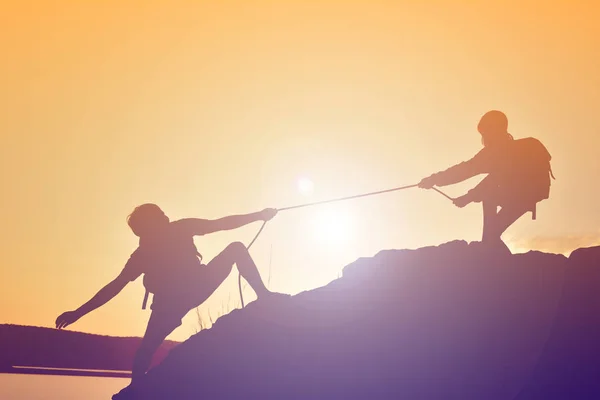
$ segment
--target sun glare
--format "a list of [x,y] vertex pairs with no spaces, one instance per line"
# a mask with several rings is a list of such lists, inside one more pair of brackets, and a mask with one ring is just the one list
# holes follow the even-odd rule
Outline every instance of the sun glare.
[[313,193],[314,189],[314,185],[313,181],[308,178],[304,177],[299,179],[297,183],[298,191],[303,195],[307,196]]
[[350,239],[354,232],[354,226],[350,213],[342,208],[328,207],[319,210],[315,210],[315,215],[313,221],[314,236],[317,240],[331,244],[341,244],[346,242]]

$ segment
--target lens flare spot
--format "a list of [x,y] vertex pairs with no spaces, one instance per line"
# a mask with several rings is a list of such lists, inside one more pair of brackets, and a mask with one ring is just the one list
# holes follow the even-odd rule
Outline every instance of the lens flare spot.
[[313,181],[308,178],[304,177],[299,179],[298,178],[297,187],[299,192],[303,195],[307,196],[313,193],[314,189],[314,185]]

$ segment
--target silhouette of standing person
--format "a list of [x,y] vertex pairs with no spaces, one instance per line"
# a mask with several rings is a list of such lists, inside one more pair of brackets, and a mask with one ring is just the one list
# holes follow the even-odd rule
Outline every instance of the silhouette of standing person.
[[464,195],[453,200],[454,204],[461,208],[473,202],[481,202],[483,206],[483,226],[482,243],[507,249],[501,238],[506,229],[527,212],[532,211],[532,218],[536,219],[536,206],[538,202],[549,198],[550,178],[554,178],[550,164],[551,156],[543,144],[535,138],[514,139],[508,131],[508,119],[502,111],[493,110],[484,114],[477,127],[482,139],[483,149],[471,159],[425,178],[419,183],[419,187],[429,189],[435,186],[444,186],[458,183],[480,174],[488,174],[477,186]]
[[258,270],[245,246],[239,242],[230,243],[225,249],[206,265],[201,263],[201,256],[194,245],[193,236],[204,235],[219,231],[235,229],[259,220],[268,221],[276,215],[277,209],[268,209],[250,214],[229,216],[214,220],[191,218],[171,221],[156,204],[144,204],[137,207],[128,218],[128,223],[134,234],[140,238],[138,248],[133,252],[120,274],[87,302],[77,309],[63,313],[56,319],[56,327],[62,329],[75,322],[83,316],[106,303],[118,294],[128,283],[133,281],[143,274],[144,285],[148,291],[153,293],[152,312],[141,344],[136,353],[132,369],[132,387],[146,372],[157,349],[168,335],[181,324],[181,320],[190,310],[199,306],[212,294],[229,275],[234,264],[256,293],[259,300],[274,294],[265,287]]

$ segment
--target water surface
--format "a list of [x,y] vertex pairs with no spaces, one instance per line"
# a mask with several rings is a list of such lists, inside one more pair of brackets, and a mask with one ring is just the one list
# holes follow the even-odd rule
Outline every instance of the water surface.
[[80,377],[47,375],[30,375],[8,374],[0,374],[0,399],[5,400],[79,400],[83,399],[88,400],[110,400],[113,395],[129,384],[129,378]]

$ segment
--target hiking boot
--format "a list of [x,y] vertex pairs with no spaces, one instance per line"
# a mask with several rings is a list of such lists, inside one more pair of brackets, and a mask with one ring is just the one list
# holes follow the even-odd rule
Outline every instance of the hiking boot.
[[263,294],[256,300],[248,304],[247,307],[250,307],[263,310],[277,308],[278,305],[292,298],[292,296],[288,294],[268,291]]
[[256,301],[257,303],[261,303],[275,301],[283,300],[291,298],[292,296],[288,294],[276,292],[268,291],[260,296]]
[[112,400],[131,400],[135,399],[135,391],[132,385],[129,385],[117,393],[112,396]]

